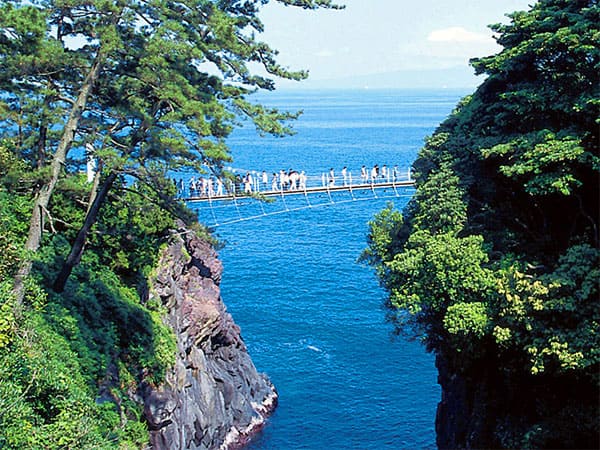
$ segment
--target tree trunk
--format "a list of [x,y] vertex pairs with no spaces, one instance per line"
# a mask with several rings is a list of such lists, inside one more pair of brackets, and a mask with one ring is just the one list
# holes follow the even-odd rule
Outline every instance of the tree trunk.
[[51,164],[51,175],[48,181],[40,190],[35,199],[31,216],[28,236],[25,246],[26,253],[15,277],[13,289],[17,306],[22,305],[24,294],[24,282],[31,272],[32,264],[32,254],[39,249],[43,230],[43,217],[44,211],[47,207],[66,160],[67,154],[73,142],[80,119],[86,107],[88,98],[99,75],[106,58],[103,51],[100,49],[83,83],[78,96],[72,108]]
[[70,252],[64,264],[53,285],[53,290],[58,293],[63,292],[66,282],[74,267],[78,265],[83,254],[85,244],[92,227],[96,222],[100,209],[105,202],[109,191],[113,184],[117,176],[117,172],[110,172],[97,193],[93,190],[90,196],[94,200],[88,210],[82,227],[79,231],[73,244]]
[[36,144],[37,163],[37,168],[40,169],[44,166],[45,162],[45,148],[47,136],[47,126],[41,123],[39,133],[39,138]]
[[92,188],[90,192],[90,196],[88,202],[88,206],[86,211],[86,215],[88,214],[94,203],[96,196],[98,192],[102,175],[103,164],[102,160],[98,160],[98,165],[97,165],[92,184]]

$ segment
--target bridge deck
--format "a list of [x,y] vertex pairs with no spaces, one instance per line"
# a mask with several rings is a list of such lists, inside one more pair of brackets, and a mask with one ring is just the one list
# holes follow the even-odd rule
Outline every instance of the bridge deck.
[[251,198],[270,197],[277,197],[295,195],[304,195],[316,193],[327,193],[343,191],[368,190],[391,188],[411,187],[415,184],[414,180],[404,180],[402,181],[385,181],[374,183],[367,183],[327,186],[314,186],[303,189],[291,190],[268,190],[250,194],[246,194],[240,193],[236,195],[229,193],[224,195],[202,196],[194,196],[182,199],[187,202],[207,202],[228,200],[232,200],[238,198]]

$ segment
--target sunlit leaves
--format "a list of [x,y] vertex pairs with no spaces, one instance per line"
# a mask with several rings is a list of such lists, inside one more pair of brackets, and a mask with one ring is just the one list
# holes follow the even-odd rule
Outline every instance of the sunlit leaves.
[[9,86],[13,77],[23,83],[35,83],[61,69],[63,48],[56,40],[46,38],[47,30],[47,17],[44,11],[33,6],[15,7],[9,3],[0,5],[0,59],[3,69],[0,73],[0,85],[4,88]]
[[381,263],[390,261],[396,252],[394,250],[394,246],[403,225],[403,218],[401,213],[393,207],[393,203],[388,203],[385,209],[379,212],[369,223],[368,247],[361,256],[361,260],[375,266],[380,277],[384,277],[386,265]]
[[[500,33],[498,42],[505,47],[499,54],[472,61],[478,72],[491,75],[483,95],[498,95],[488,111],[495,114],[507,136],[518,130],[517,136],[497,141],[492,147],[484,145],[483,156],[504,155],[509,157],[509,161],[501,161],[498,171],[523,183],[526,191],[534,195],[546,195],[554,193],[569,195],[581,187],[581,176],[589,167],[597,164],[593,155],[597,158],[598,128],[594,124],[600,115],[597,104],[600,93],[600,7],[595,1],[577,0],[543,0],[534,5],[531,11],[516,13],[510,16],[514,20],[508,25],[497,25],[493,28]],[[492,89],[501,89],[495,94]],[[478,114],[485,114],[483,109]]]
[[497,291],[499,295],[494,307],[497,325],[494,330],[496,341],[504,347],[513,345],[528,353],[531,364],[530,369],[533,374],[543,372],[548,365],[560,367],[561,370],[585,368],[600,361],[600,313],[597,306],[600,282],[600,270],[598,266],[600,252],[587,245],[578,245],[572,247],[560,258],[558,268],[552,273],[540,276],[528,273],[515,264],[497,272]]
[[[482,336],[485,327],[481,327],[481,311],[478,306],[463,306],[472,303],[481,303],[491,295],[494,282],[492,272],[485,268],[488,258],[481,236],[460,236],[466,220],[466,207],[463,201],[463,194],[458,185],[459,180],[446,163],[441,168],[432,172],[427,180],[420,185],[409,211],[412,215],[410,222],[404,224],[401,213],[393,210],[391,205],[378,214],[370,224],[369,247],[363,255],[364,259],[377,267],[378,273],[391,293],[391,301],[394,306],[417,315],[420,324],[427,329],[430,318],[444,316],[453,305],[464,305],[454,307],[448,318],[448,325],[457,334]],[[460,317],[466,318],[459,325]],[[473,330],[467,330],[472,324]]]
[[432,172],[426,182],[421,184],[415,196],[415,201],[418,205],[418,209],[415,214],[414,221],[416,227],[429,229],[432,233],[455,231],[462,229],[466,222],[466,205],[464,201],[464,194],[459,186],[459,180],[447,163],[443,163],[439,169]]
[[510,142],[496,145],[490,149],[482,150],[482,155],[487,158],[495,156],[501,156],[503,161],[509,162],[499,166],[499,172],[508,177],[517,179],[523,183],[527,192],[537,195],[556,193],[567,195],[572,194],[573,188],[580,187],[582,183],[576,177],[574,162],[584,163],[585,150],[581,144],[581,139],[572,136],[558,137],[552,132],[545,130],[541,132],[519,137]]
[[0,231],[0,248],[2,252],[2,256],[0,259],[0,282],[10,280],[17,270],[18,263],[23,252],[22,245],[26,228],[26,219],[30,206],[28,200],[24,198],[10,195],[0,186]]
[[493,282],[492,273],[483,267],[488,258],[482,247],[483,241],[479,236],[458,237],[452,232],[433,235],[427,231],[416,231],[410,237],[403,252],[398,254],[388,264],[390,271],[390,279],[393,286],[392,301],[396,306],[413,311],[422,311],[435,314],[442,313],[452,304],[479,301],[489,296]]
[[16,330],[16,318],[14,312],[14,298],[12,294],[12,288],[11,283],[0,274],[0,351],[10,343]]
[[[487,304],[480,302],[474,302],[468,303],[460,302],[449,306],[443,320],[444,327],[450,335],[456,338],[460,338],[459,341],[467,342],[480,339],[487,334],[490,322],[487,311]],[[457,345],[462,348],[462,342]],[[473,343],[477,346],[477,341]]]

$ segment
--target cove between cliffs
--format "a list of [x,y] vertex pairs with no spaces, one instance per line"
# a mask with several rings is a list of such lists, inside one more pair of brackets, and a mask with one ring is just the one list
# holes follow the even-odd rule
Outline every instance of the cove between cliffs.
[[266,374],[258,373],[248,353],[237,326],[223,303],[220,292],[222,265],[212,245],[181,225],[173,235],[170,243],[161,255],[156,273],[150,280],[149,300],[159,299],[166,309],[165,321],[174,331],[177,343],[176,362],[166,375],[164,384],[157,386],[145,386],[140,390],[150,434],[150,444],[153,449],[234,449],[243,446],[252,435],[261,429],[266,419],[277,405],[278,393]]

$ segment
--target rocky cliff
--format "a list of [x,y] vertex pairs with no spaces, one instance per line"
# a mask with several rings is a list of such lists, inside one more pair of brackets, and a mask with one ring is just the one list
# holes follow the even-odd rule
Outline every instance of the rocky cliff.
[[159,387],[147,387],[142,395],[144,399],[144,414],[149,426],[152,449],[227,449],[240,447],[254,433],[260,429],[266,418],[276,405],[277,392],[266,376],[257,372],[240,335],[240,330],[226,309],[220,296],[222,266],[212,246],[188,230],[181,228],[162,254],[158,271],[151,281],[150,299],[158,297],[168,312],[166,319],[176,334],[178,351],[175,366],[167,374],[165,383]]
[[[533,376],[525,371],[509,371],[502,367],[500,358],[491,354],[481,360],[468,362],[438,354],[435,359],[439,373],[438,381],[442,389],[442,399],[438,406],[436,420],[436,444],[439,449],[524,448],[569,448],[576,449],[599,448],[600,438],[597,432],[598,390],[596,383],[571,373],[559,375],[553,374]],[[590,393],[594,393],[590,402]]]

